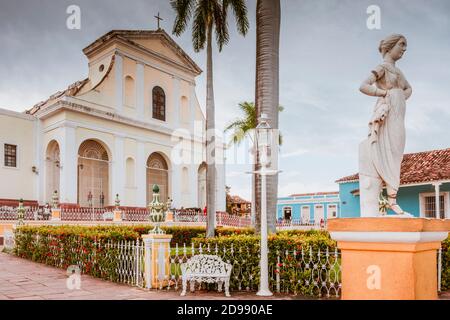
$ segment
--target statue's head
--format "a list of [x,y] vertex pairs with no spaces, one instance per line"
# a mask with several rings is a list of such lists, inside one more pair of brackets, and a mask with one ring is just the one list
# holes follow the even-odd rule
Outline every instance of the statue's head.
[[392,34],[381,41],[379,47],[379,52],[382,54],[383,58],[388,54],[391,56],[394,61],[399,60],[403,55],[406,50],[407,46],[407,42],[406,37],[400,34]]

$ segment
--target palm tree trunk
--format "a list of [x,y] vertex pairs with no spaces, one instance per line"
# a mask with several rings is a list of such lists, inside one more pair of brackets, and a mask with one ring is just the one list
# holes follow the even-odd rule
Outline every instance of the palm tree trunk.
[[[281,9],[279,0],[258,0],[257,5],[256,23],[257,27],[256,72],[256,95],[255,99],[258,119],[262,113],[268,114],[269,123],[273,129],[279,129],[278,118],[279,94],[279,52]],[[276,231],[276,218],[278,183],[278,175],[267,176],[267,211],[268,231],[272,233]],[[257,203],[260,203],[261,195],[261,180],[259,176],[256,182],[256,187]],[[272,159],[277,169],[278,159],[278,148],[272,148]],[[256,230],[260,230],[260,205],[256,205],[257,210]]]
[[215,156],[215,109],[214,102],[213,79],[212,43],[212,23],[208,26],[207,45],[207,83],[206,106],[206,158],[207,166],[206,181],[207,221],[206,237],[214,237],[216,210],[216,179]]

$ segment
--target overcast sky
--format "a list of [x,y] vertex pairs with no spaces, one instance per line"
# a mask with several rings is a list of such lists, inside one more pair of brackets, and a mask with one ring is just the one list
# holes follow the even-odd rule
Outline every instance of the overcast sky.
[[[281,149],[279,191],[280,196],[296,193],[338,190],[335,179],[357,172],[357,145],[367,134],[367,125],[375,100],[361,94],[358,90],[360,84],[381,61],[377,48],[380,40],[391,33],[402,33],[408,38],[408,51],[398,65],[413,87],[413,95],[408,102],[406,120],[407,134],[406,153],[450,147],[450,0],[282,0],[282,15],[280,61],[280,104],[286,108],[280,116],[280,128],[284,136],[284,144]],[[162,27],[170,34],[175,16],[167,0],[39,0],[0,0],[0,108],[22,111],[70,84],[87,76],[87,60],[81,51],[85,46],[112,29],[156,29],[156,23],[153,17],[159,11],[163,18]],[[230,20],[231,40],[221,53],[214,53],[215,91],[217,124],[220,129],[239,115],[237,106],[240,101],[254,101],[255,53],[255,1],[247,1],[251,28],[245,39],[235,33],[234,20]],[[228,165],[226,185],[231,186],[231,192],[250,199],[250,176],[243,174],[250,169],[248,165]],[[205,52],[194,53],[189,31],[175,40],[205,71]],[[81,30],[66,29],[67,7],[73,3],[81,7]],[[369,30],[366,26],[367,6],[377,4],[381,9],[381,30]],[[203,108],[205,99],[205,72],[197,80],[197,95]],[[229,153],[229,162],[234,161]]]

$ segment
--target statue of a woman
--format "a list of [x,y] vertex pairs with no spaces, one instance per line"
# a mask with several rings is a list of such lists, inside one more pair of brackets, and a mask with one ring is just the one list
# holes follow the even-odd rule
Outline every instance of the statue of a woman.
[[383,57],[384,62],[375,68],[361,86],[359,91],[370,96],[378,97],[372,117],[369,123],[369,131],[368,138],[360,144],[359,169],[361,216],[379,216],[379,198],[384,183],[387,190],[389,208],[398,215],[406,214],[396,202],[397,194],[400,183],[400,170],[404,152],[405,142],[405,126],[404,122],[406,105],[406,100],[412,95],[412,89],[402,72],[396,66],[396,62],[401,59],[407,48],[407,40],[403,35],[394,34],[381,41],[379,50]]

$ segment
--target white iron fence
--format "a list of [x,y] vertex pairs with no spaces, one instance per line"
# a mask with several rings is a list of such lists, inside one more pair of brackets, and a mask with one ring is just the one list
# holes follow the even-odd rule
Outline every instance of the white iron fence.
[[[49,247],[44,256],[38,257],[37,261],[65,269],[72,265],[77,265],[82,273],[105,279],[111,281],[144,288],[150,288],[150,282],[146,285],[144,270],[144,257],[147,249],[147,254],[153,255],[151,247],[145,247],[144,242],[140,240],[118,241],[91,240],[84,238],[78,238],[69,246],[65,246],[54,236],[42,236],[34,235],[29,244],[35,246],[34,259],[42,246]],[[276,293],[311,296],[327,298],[339,298],[341,294],[341,256],[338,249],[314,250],[310,248],[306,250],[292,251],[288,250],[269,253],[269,273],[271,290]],[[259,283],[259,255],[247,248],[234,248],[232,244],[212,247],[192,244],[188,246],[169,246],[168,252],[158,252],[155,268],[151,273],[155,278],[151,280],[155,290],[180,290],[182,286],[181,264],[196,254],[214,254],[220,256],[224,261],[233,265],[230,283],[230,291],[257,291]],[[442,257],[442,248],[437,251],[438,291],[441,291]],[[14,234],[10,232],[5,234],[4,248],[12,251],[15,245]],[[218,289],[210,287],[214,284],[197,284],[198,289]]]

